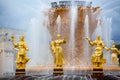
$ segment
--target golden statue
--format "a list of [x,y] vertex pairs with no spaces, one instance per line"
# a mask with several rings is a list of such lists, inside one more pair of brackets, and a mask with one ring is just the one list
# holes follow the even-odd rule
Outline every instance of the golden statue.
[[100,38],[100,35],[97,35],[96,39],[93,41],[90,40],[90,38],[86,38],[91,46],[96,46],[95,49],[94,53],[92,54],[91,59],[93,66],[93,68],[103,68],[103,64],[107,61],[105,60],[107,59],[103,58],[103,49],[106,49],[108,52],[109,48],[106,47],[104,43]]
[[26,42],[24,40],[24,36],[22,34],[20,37],[20,41],[19,41],[15,43],[14,40],[14,35],[11,36],[12,44],[13,44],[15,49],[18,51],[16,55],[16,68],[19,69],[25,69],[26,64],[29,60],[30,59],[26,57],[26,51],[28,51],[28,48]]
[[1,50],[0,48],[0,55],[3,51],[2,48]]
[[111,58],[114,64],[119,64],[119,60],[117,56],[120,52],[119,51],[115,46],[115,43],[113,41],[112,47],[109,49],[112,51]]
[[52,53],[53,51],[54,56],[54,60],[55,68],[62,68],[62,67],[64,63],[64,59],[61,45],[62,44],[66,43],[65,39],[59,39],[61,38],[60,34],[57,34],[57,39],[53,41],[50,42]]

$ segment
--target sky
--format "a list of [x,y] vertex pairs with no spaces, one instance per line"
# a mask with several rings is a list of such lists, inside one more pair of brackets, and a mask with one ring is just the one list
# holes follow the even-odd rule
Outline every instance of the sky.
[[[50,2],[55,1],[59,1],[57,0],[0,0],[0,27],[7,27],[11,28],[27,30],[29,28],[31,19],[33,19],[35,17],[40,17],[38,18],[42,19],[40,18],[41,10],[48,8],[50,6]],[[104,16],[113,18],[112,19],[112,39],[115,40],[120,40],[120,30],[119,32],[120,25],[119,27],[120,23],[120,0],[86,0],[88,1],[92,1],[93,4],[91,5],[96,6],[100,6],[103,10],[105,12],[101,14]]]
[[41,5],[43,2],[43,4],[46,2],[42,1],[42,3],[41,2],[40,0],[34,0],[36,1],[30,0],[0,0],[0,26],[3,27],[10,27],[20,29],[24,29],[30,27],[28,26],[29,24],[30,19],[36,15],[39,11],[42,5]]

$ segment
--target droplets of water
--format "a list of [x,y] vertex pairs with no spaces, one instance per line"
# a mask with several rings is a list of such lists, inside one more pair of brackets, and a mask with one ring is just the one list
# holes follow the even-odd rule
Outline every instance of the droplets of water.
[[69,47],[71,51],[71,57],[70,55],[72,62],[72,64],[71,64],[74,69],[75,63],[74,65],[75,61],[75,55],[74,57],[75,51],[75,31],[77,18],[77,6],[74,5],[74,2],[72,2],[74,6],[71,6],[71,20],[70,33],[69,46]]
[[57,26],[56,24],[57,31],[56,29],[58,35],[59,33],[60,35],[61,29],[61,20],[60,16],[58,16],[57,21]]
[[[83,62],[86,62],[81,64],[84,66],[82,67],[87,66],[88,66],[88,65],[90,62],[89,58],[90,60],[89,56],[90,57],[89,49],[89,45],[87,41],[88,40],[84,40],[83,41],[83,54],[82,52],[83,55],[82,56],[84,57]],[[84,32],[84,38],[85,39],[85,37],[89,37],[90,36],[89,33],[89,16],[87,14],[85,17],[84,26],[84,30],[83,28]]]

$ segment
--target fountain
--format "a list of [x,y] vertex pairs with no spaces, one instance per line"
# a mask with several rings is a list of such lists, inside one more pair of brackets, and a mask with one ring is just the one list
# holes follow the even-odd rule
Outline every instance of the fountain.
[[[92,40],[93,39],[95,38],[98,33],[107,45],[107,47],[111,47],[111,22],[111,18],[107,18],[99,16],[101,9],[100,7],[92,7],[92,2],[84,1],[76,1],[70,0],[72,1],[66,1],[52,2],[51,4],[51,8],[48,9],[47,16],[43,16],[43,14],[41,15],[39,19],[37,18],[39,17],[31,19],[30,25],[30,31],[29,35],[31,35],[29,39],[31,40],[29,43],[30,51],[30,55],[31,59],[27,66],[26,75],[29,77],[25,80],[34,79],[61,79],[65,80],[74,79],[83,79],[88,80],[86,79],[92,80],[91,76],[92,70],[90,59],[92,52],[86,40],[85,41],[85,37],[89,36]],[[53,56],[51,51],[50,53],[50,47],[49,43],[51,38],[51,42],[52,41],[56,39],[56,34],[60,34],[64,37],[61,38],[65,38],[67,43],[66,44],[62,46],[63,50],[63,54],[65,58],[65,64],[63,67],[64,71],[62,73],[63,75],[54,76],[52,75],[53,71]],[[108,66],[108,65],[110,61],[110,55],[109,53],[105,53],[105,58],[107,59],[107,63],[105,67],[104,68],[104,73],[107,75],[111,75],[112,71],[114,75],[118,75],[119,73],[120,72],[116,70],[119,70],[120,68],[112,66]],[[44,28],[41,24],[44,18],[45,22]],[[19,76],[18,78],[22,77],[23,76]],[[39,30],[42,29],[42,31]],[[38,20],[40,19],[41,21]]]
[[[62,45],[63,51],[63,55],[65,60],[65,64],[63,66],[64,73],[65,75],[70,74],[91,74],[92,69],[92,65],[90,59],[90,58],[92,54],[92,50],[89,46],[88,42],[85,39],[85,37],[89,36],[92,40],[95,39],[96,35],[100,35],[102,40],[104,41],[107,47],[110,47],[111,37],[111,20],[110,18],[106,18],[100,15],[101,9],[100,7],[92,7],[92,3],[87,1],[60,1],[58,2],[52,2],[51,4],[51,8],[47,9],[47,13],[46,11],[44,16],[44,14],[40,13],[40,15],[42,19],[39,19],[39,17],[31,19],[31,27],[30,31],[32,38],[30,37],[31,42],[27,42],[31,44],[30,45],[28,44],[30,48],[30,53],[32,57],[30,63],[27,63],[30,65],[27,65],[27,74],[30,75],[49,75],[47,74],[52,75],[54,66],[54,60],[52,51],[50,51],[50,41],[54,41],[56,39],[56,35],[59,34],[66,40],[66,44],[64,45]],[[105,52],[105,55],[104,55],[107,61],[105,67],[105,73],[108,73],[111,68],[114,68],[114,70],[118,70],[118,67],[114,66],[108,68],[108,67],[110,63],[110,52]],[[43,20],[45,21],[44,24],[46,25],[42,25]],[[39,30],[42,29],[42,31]],[[109,32],[108,30],[109,28]]]
[[[68,42],[63,46],[64,50],[63,50],[65,58],[65,61],[66,63],[64,67],[77,67],[82,66],[84,67],[89,64],[84,64],[86,58],[88,60],[90,53],[87,52],[82,48],[85,47],[88,49],[88,46],[86,46],[84,38],[89,35],[91,38],[93,33],[94,32],[98,22],[97,18],[101,10],[100,7],[92,7],[92,2],[84,1],[59,1],[59,3],[55,2],[53,2],[51,3],[52,7],[49,9],[48,18],[50,22],[49,21],[49,26],[47,26],[48,30],[51,35],[52,40],[55,39],[56,33],[57,35],[56,29],[56,28],[58,24],[61,26],[57,29],[60,29],[60,31],[59,33],[66,38]],[[56,21],[60,18],[61,19],[60,23],[57,22],[59,21]],[[89,61],[86,63],[90,63]],[[85,57],[86,56],[88,57]],[[71,60],[73,61],[70,61]]]

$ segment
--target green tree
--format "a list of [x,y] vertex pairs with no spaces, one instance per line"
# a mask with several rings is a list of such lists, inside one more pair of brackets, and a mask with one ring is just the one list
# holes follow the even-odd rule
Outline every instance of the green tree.
[[[117,47],[115,48],[118,48],[120,51],[120,44],[115,46]],[[118,55],[119,61],[119,67],[120,65],[120,54]]]

